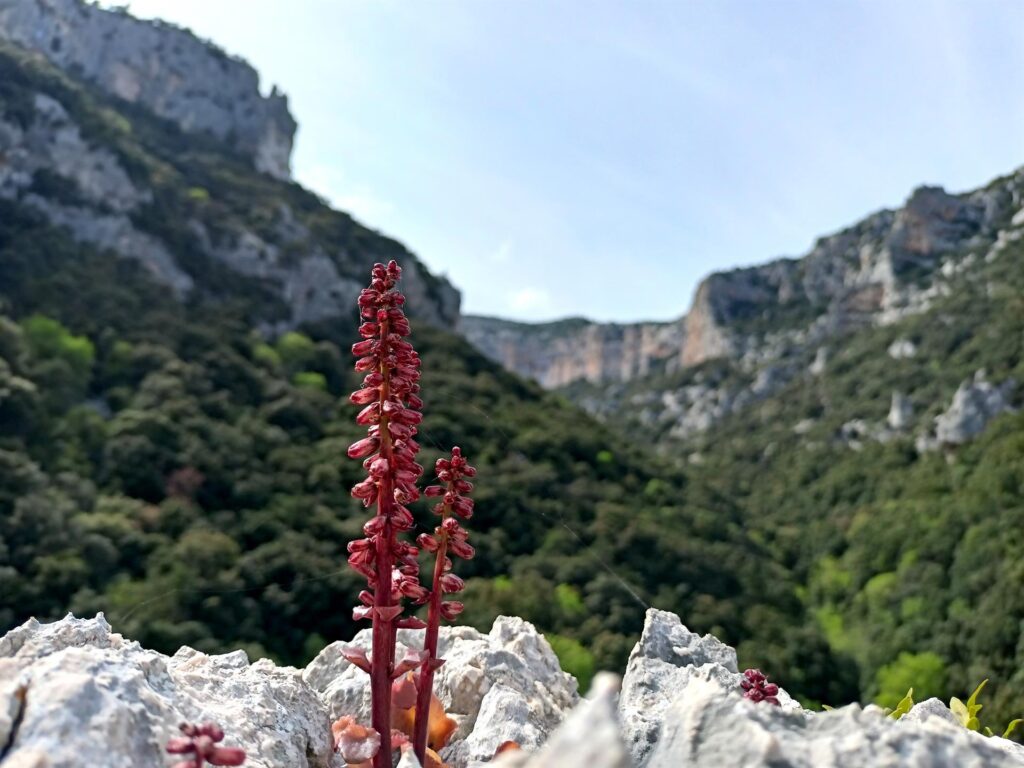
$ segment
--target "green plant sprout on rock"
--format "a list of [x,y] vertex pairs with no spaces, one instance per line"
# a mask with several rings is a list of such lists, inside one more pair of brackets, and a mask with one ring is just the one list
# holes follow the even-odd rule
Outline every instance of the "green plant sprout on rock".
[[[990,727],[981,725],[978,715],[984,705],[977,703],[978,696],[989,681],[985,678],[974,690],[965,703],[955,696],[950,699],[949,708],[956,720],[966,729],[983,733],[990,737],[997,735]],[[893,719],[899,720],[911,710],[915,703],[913,697],[913,688],[910,688],[904,697],[895,708],[885,710],[886,714]],[[1017,727],[1024,719],[1018,718],[1011,721],[1001,734],[1002,738],[1008,739]]]
[[[977,703],[977,699],[980,693],[989,681],[985,679],[977,686],[968,699],[966,703],[953,696],[950,701],[950,709],[961,725],[970,730],[983,732],[990,737],[995,735],[990,727],[982,727],[978,715],[983,706]],[[1002,738],[1008,738],[1023,720],[1018,718],[1013,720],[1007,725],[1002,734]]]

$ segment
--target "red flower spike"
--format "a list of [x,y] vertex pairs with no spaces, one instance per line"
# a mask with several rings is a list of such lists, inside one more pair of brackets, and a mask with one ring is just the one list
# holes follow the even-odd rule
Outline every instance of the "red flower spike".
[[174,768],[202,768],[206,764],[214,766],[240,766],[245,762],[246,752],[240,748],[216,746],[218,742],[224,739],[224,731],[215,723],[204,723],[198,726],[184,723],[178,727],[184,736],[170,739],[165,747],[168,754],[191,755],[188,759],[175,764]]
[[441,499],[434,507],[434,512],[442,518],[433,535],[424,534],[417,540],[421,548],[435,553],[435,562],[424,643],[425,662],[420,668],[418,683],[418,695],[413,740],[414,751],[421,764],[425,764],[427,737],[427,724],[434,672],[443,661],[437,658],[437,644],[440,619],[454,620],[464,608],[461,603],[443,600],[443,594],[459,592],[465,587],[462,579],[450,572],[451,564],[448,553],[467,559],[474,555],[473,548],[466,543],[467,534],[454,515],[468,518],[472,513],[472,500],[465,496],[473,487],[462,478],[475,475],[475,469],[469,466],[459,447],[453,447],[450,459],[438,459],[435,465],[435,472],[441,484],[429,486],[425,491],[425,496]]
[[365,538],[349,545],[349,564],[367,578],[368,588],[360,596],[361,605],[354,608],[353,617],[373,620],[372,649],[369,666],[372,708],[371,729],[381,741],[373,757],[373,768],[390,768],[392,753],[390,721],[391,699],[391,680],[395,673],[394,653],[397,627],[410,625],[412,618],[401,619],[405,597],[422,604],[430,594],[420,583],[416,547],[397,538],[415,525],[412,515],[405,505],[419,498],[418,482],[423,468],[414,460],[419,447],[414,438],[421,420],[419,391],[420,359],[406,338],[411,331],[403,310],[405,299],[396,287],[402,271],[395,261],[373,266],[369,287],[362,290],[357,301],[362,322],[359,328],[360,339],[352,345],[356,371],[365,373],[362,387],[350,396],[350,401],[361,408],[355,422],[367,428],[366,436],[349,447],[348,456],[361,461],[368,476],[352,488],[352,495],[368,507],[375,507],[375,515],[362,526]]

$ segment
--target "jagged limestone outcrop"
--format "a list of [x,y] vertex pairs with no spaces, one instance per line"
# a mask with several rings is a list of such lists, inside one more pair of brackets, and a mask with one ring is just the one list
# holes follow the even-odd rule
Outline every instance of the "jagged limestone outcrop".
[[[1024,766],[1024,746],[963,729],[939,700],[923,701],[897,723],[876,707],[851,705],[832,712],[806,712],[782,690],[779,707],[742,700],[735,651],[711,636],[691,633],[674,614],[651,609],[619,690],[615,676],[599,674],[587,699],[572,709],[577,699],[574,681],[560,670],[550,647],[531,625],[517,618],[499,617],[488,635],[466,627],[442,629],[440,647],[447,659],[438,680],[438,696],[461,725],[444,757],[455,768],[476,768],[490,763],[495,747],[507,739],[519,742],[525,750],[504,754],[492,764],[508,768],[665,768],[686,765],[705,768],[860,768],[867,765],[912,768]],[[0,639],[0,739],[2,763],[20,768],[70,768],[84,764],[118,768],[166,765],[162,747],[181,721],[218,720],[227,734],[225,743],[245,748],[251,768],[343,768],[332,748],[329,721],[342,713],[365,714],[367,677],[350,666],[332,643],[303,671],[249,659],[240,651],[213,657],[185,647],[169,658],[115,634],[101,615],[88,620],[71,617],[46,625],[32,619]],[[402,632],[401,641],[416,646],[416,633]],[[416,762],[406,754],[401,764],[412,768]],[[364,631],[353,642],[366,644]]]
[[202,131],[231,142],[236,149],[250,156],[256,169],[280,178],[290,178],[290,159],[296,124],[288,109],[287,98],[275,88],[266,97],[259,92],[259,76],[254,68],[188,31],[163,22],[137,20],[124,11],[104,9],[80,0],[0,0],[0,37],[41,54],[63,70],[80,75],[105,91],[131,103],[139,104],[188,131]]

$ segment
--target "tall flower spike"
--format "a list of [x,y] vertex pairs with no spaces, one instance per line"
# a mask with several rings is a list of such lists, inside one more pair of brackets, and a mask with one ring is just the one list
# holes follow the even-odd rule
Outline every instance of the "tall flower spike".
[[381,747],[373,758],[374,768],[391,768],[391,689],[395,666],[395,629],[425,626],[415,618],[400,618],[403,597],[425,603],[429,593],[419,584],[418,549],[397,536],[413,527],[413,518],[406,505],[420,498],[417,482],[424,468],[415,461],[419,446],[414,439],[421,419],[419,391],[420,359],[407,339],[411,329],[402,309],[406,298],[395,288],[402,271],[394,260],[385,265],[377,263],[372,269],[370,285],[359,295],[358,304],[363,322],[358,329],[362,340],[352,346],[356,371],[366,373],[362,387],[350,396],[351,403],[362,407],[355,421],[367,428],[367,436],[353,443],[348,450],[349,457],[361,460],[368,477],[353,487],[352,495],[376,513],[363,527],[365,537],[348,543],[349,564],[367,579],[369,589],[360,594],[360,604],[352,611],[355,619],[370,618],[373,623],[371,656],[364,666],[362,658],[352,661],[362,668],[369,668],[371,692],[371,727],[381,737]]
[[463,456],[460,447],[453,447],[450,459],[439,459],[434,466],[440,484],[427,487],[424,492],[426,496],[440,499],[432,510],[442,519],[433,534],[424,533],[417,539],[421,548],[434,553],[436,558],[432,586],[428,599],[429,603],[427,624],[424,640],[424,660],[420,669],[413,749],[418,759],[423,763],[426,751],[428,717],[434,671],[443,664],[443,660],[437,658],[438,631],[441,618],[452,621],[463,611],[463,604],[456,601],[444,601],[444,595],[462,592],[465,583],[451,571],[452,564],[449,554],[468,560],[474,556],[474,550],[467,542],[467,533],[460,525],[459,518],[469,519],[473,512],[473,501],[468,496],[474,487],[468,479],[476,476],[476,471]]
[[240,766],[245,762],[246,752],[240,748],[217,746],[217,742],[223,741],[224,731],[215,723],[204,723],[197,726],[183,722],[179,727],[183,736],[170,739],[166,746],[166,751],[171,754],[190,756],[188,758],[175,764],[173,768],[202,768],[206,764],[214,766]]

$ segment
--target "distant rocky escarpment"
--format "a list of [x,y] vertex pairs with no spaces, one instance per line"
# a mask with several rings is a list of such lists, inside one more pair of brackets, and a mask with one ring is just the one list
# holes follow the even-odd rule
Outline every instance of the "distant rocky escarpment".
[[460,329],[467,339],[487,355],[508,369],[534,379],[546,388],[557,388],[579,380],[591,382],[626,381],[666,369],[678,368],[679,350],[685,339],[686,328],[685,319],[664,323],[602,324],[576,318],[551,323],[527,324],[490,317],[468,315],[461,319]]
[[207,132],[230,143],[241,152],[251,157],[256,169],[279,178],[290,178],[290,159],[296,124],[288,109],[287,98],[275,88],[266,97],[260,94],[258,72],[249,64],[200,39],[188,31],[163,22],[138,20],[122,10],[106,10],[82,0],[0,0],[0,38],[37,52],[64,71],[84,79],[128,102],[143,106],[187,131]]
[[1021,208],[1024,177],[1019,173],[975,192],[955,196],[936,186],[916,189],[901,209],[880,211],[837,233],[820,239],[805,256],[710,275],[700,283],[687,314],[677,320],[661,323],[606,324],[577,319],[537,324],[516,323],[475,316],[463,318],[462,331],[471,342],[498,362],[549,387],[560,387],[576,381],[599,382],[627,381],[659,371],[675,371],[720,358],[757,360],[777,357],[780,344],[813,344],[848,329],[869,324],[889,324],[904,316],[926,310],[936,294],[936,281],[944,276],[940,269],[947,257],[995,237],[1008,216]]
[[[687,440],[756,405],[779,410],[768,402],[800,385],[804,401],[817,403],[791,425],[793,433],[808,437],[807,445],[822,445],[810,432],[846,412],[827,441],[858,448],[869,442],[912,436],[921,451],[959,444],[980,434],[986,422],[1021,405],[1013,384],[1013,334],[1003,343],[990,340],[994,317],[1017,315],[1015,266],[1024,263],[1024,169],[973,192],[953,195],[933,186],[916,189],[901,209],[881,211],[840,232],[820,239],[805,256],[710,275],[699,284],[687,315],[668,323],[604,324],[578,319],[540,324],[515,323],[480,317],[464,317],[460,329],[473,344],[508,368],[566,393],[592,413],[630,430],[651,429],[658,440]],[[992,396],[960,397],[971,414],[969,429],[961,429],[959,416],[934,423],[940,404],[952,398],[959,381],[990,365]],[[891,388],[875,395],[867,408],[854,404],[865,383],[853,384],[857,368],[842,358],[851,345],[856,349],[874,349],[873,360],[888,360],[872,375],[871,383],[891,382]],[[980,348],[951,362],[951,356],[969,340]],[[894,411],[885,419],[891,396]]]

